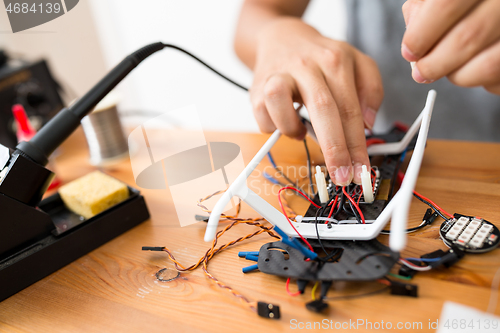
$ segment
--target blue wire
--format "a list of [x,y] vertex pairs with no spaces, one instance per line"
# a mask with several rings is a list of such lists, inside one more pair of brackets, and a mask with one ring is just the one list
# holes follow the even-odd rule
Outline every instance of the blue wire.
[[265,178],[272,183],[279,185],[282,185],[278,180],[270,175],[266,172],[263,172],[263,177]]
[[269,160],[269,161],[276,170],[277,168],[277,166],[270,152],[269,153],[268,151],[267,156]]
[[405,149],[402,154],[401,156],[400,163],[403,162],[407,153],[408,149]]
[[441,260],[441,258],[405,258],[405,260],[411,260],[427,262],[435,262]]

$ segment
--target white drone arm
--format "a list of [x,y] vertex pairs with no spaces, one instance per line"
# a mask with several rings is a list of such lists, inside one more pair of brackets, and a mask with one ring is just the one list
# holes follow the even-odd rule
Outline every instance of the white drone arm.
[[395,208],[392,217],[390,243],[390,248],[394,251],[400,251],[405,247],[407,238],[406,231],[409,210],[413,193],[417,180],[424,153],[432,113],[436,96],[436,90],[431,90],[428,94],[424,109],[421,114],[422,122],[416,144],[401,187],[398,192],[401,196],[399,199],[398,204]]

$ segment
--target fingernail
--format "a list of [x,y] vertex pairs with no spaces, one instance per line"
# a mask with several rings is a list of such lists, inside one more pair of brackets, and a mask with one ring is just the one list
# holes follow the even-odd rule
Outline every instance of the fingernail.
[[366,127],[371,130],[372,129],[375,122],[376,115],[376,111],[374,109],[367,107],[363,109],[363,116],[364,122]]
[[418,59],[418,57],[412,52],[409,49],[405,44],[402,44],[401,52],[404,59],[405,57],[405,59],[410,62],[419,60]]
[[431,83],[434,81],[432,80],[428,80],[423,77],[420,72],[417,66],[415,65],[413,65],[412,74],[413,79],[418,83]]
[[336,169],[335,174],[335,184],[339,186],[346,186],[350,184],[352,179],[351,168],[350,166],[343,166]]
[[354,173],[353,182],[357,184],[361,184],[361,177],[362,167],[362,163],[355,163],[354,166]]

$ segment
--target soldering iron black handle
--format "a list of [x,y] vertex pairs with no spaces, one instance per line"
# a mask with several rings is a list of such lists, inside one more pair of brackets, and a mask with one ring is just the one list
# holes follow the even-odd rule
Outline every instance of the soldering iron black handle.
[[165,44],[158,42],[146,46],[129,55],[109,72],[107,75],[73,105],[62,110],[44,126],[40,130],[29,142],[22,142],[18,144],[16,152],[24,156],[41,165],[46,165],[49,157],[60,144],[73,133],[80,124],[81,119],[91,112],[96,105],[141,62],[150,55],[164,48]]

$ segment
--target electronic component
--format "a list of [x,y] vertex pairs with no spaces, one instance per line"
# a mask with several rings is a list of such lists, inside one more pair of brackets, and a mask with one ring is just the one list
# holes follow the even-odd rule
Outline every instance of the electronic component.
[[438,266],[444,265],[447,269],[453,265],[457,262],[464,257],[465,253],[459,247],[455,245],[451,245],[451,248],[446,252],[440,249],[427,254],[422,255],[420,259],[436,259],[434,260],[428,260],[427,265],[433,268],[440,267]]
[[374,199],[374,195],[371,180],[371,173],[367,171],[367,167],[366,165],[362,165],[361,179],[362,183],[363,191],[363,197],[365,202],[368,203],[372,203]]
[[266,318],[275,319],[279,319],[280,317],[280,309],[278,305],[276,305],[269,303],[262,302],[258,302],[257,305],[257,312],[259,316]]
[[454,218],[446,220],[440,227],[440,235],[444,243],[448,246],[456,245],[460,249],[466,252],[477,253],[487,252],[496,248],[500,243],[499,239],[500,233],[499,229],[491,223],[479,217],[467,216],[459,214],[454,214]]
[[321,167],[320,166],[316,166],[316,172],[315,177],[318,195],[321,203],[324,203],[328,202],[329,198],[325,177],[324,173],[321,171]]
[[417,271],[412,269],[409,267],[405,265],[402,265],[399,270],[398,273],[400,275],[404,277],[412,278],[417,272]]
[[418,297],[418,286],[413,284],[409,284],[396,281],[391,281],[390,287],[391,293],[391,294],[395,295],[406,296],[414,297]]
[[325,303],[323,300],[319,299],[318,300],[314,300],[310,302],[306,303],[306,308],[311,311],[313,312],[320,313],[322,312],[329,307],[328,303]]

